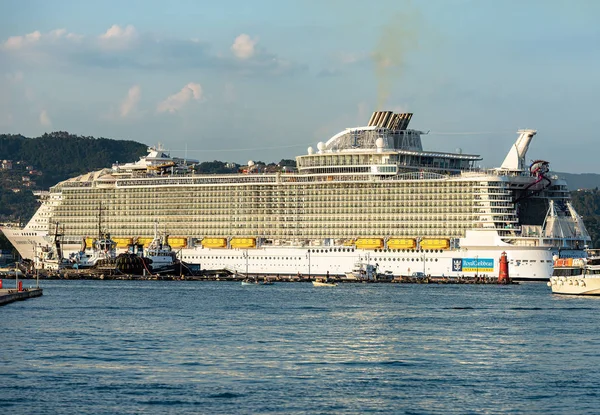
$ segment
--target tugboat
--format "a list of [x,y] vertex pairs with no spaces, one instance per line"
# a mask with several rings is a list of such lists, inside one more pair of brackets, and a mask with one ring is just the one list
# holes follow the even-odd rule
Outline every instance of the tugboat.
[[160,236],[155,224],[155,234],[152,241],[145,250],[143,244],[134,243],[130,245],[127,252],[118,256],[117,261],[117,268],[122,272],[140,275],[147,272],[151,274],[171,274],[180,275],[185,265],[177,258],[176,253],[172,248],[168,242],[168,235]]
[[79,269],[85,269],[110,266],[115,264],[117,256],[116,253],[116,242],[113,241],[109,233],[102,233],[99,237],[92,242],[92,246],[88,248],[85,243],[85,241],[82,242],[82,249],[78,252],[71,254],[69,260],[72,264],[72,268]]
[[153,273],[179,273],[180,267],[181,265],[174,252],[168,242],[168,236],[166,235],[162,238],[156,233],[154,238],[146,250],[145,257],[149,259],[150,266]]

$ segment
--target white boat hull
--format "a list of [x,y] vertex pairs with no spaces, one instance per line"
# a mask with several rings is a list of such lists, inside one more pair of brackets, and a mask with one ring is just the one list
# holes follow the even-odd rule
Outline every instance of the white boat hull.
[[596,277],[589,277],[575,276],[573,277],[552,277],[548,283],[552,290],[552,293],[556,294],[577,295],[600,295],[600,278]]
[[313,285],[319,287],[332,287],[337,286],[337,283],[331,283],[316,281],[312,281]]

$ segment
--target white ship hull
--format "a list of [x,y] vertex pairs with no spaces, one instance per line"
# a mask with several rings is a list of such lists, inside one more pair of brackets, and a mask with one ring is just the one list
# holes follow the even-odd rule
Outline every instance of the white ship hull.
[[33,259],[35,256],[36,247],[42,246],[46,246],[49,242],[47,238],[47,231],[37,231],[8,227],[0,227],[0,231],[4,234],[17,250],[22,258]]
[[[532,250],[510,249],[452,250],[427,253],[408,252],[404,253],[383,252],[379,253],[358,250],[340,251],[349,248],[341,247],[304,248],[277,247],[248,250],[246,261],[246,250],[196,249],[183,249],[180,254],[182,261],[191,264],[197,264],[203,269],[226,269],[232,272],[246,272],[246,265],[249,274],[327,276],[338,276],[345,275],[357,261],[369,261],[373,264],[377,264],[379,273],[390,271],[393,276],[410,275],[414,272],[423,272],[427,275],[436,276],[471,276],[480,275],[497,276],[499,272],[499,259],[502,252],[508,252],[510,277],[514,279],[533,280],[547,280],[552,271],[552,253],[547,250]],[[482,265],[463,268],[462,264],[478,262]],[[526,258],[527,262],[514,260],[514,258]]]
[[556,294],[575,295],[600,295],[600,278],[596,277],[588,277],[576,276],[574,277],[552,277],[548,283],[552,290],[552,293]]

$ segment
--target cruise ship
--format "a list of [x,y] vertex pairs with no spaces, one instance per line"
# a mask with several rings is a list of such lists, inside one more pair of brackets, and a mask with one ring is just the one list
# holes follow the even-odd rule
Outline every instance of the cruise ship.
[[590,238],[580,217],[572,206],[566,182],[551,173],[547,160],[527,160],[527,152],[536,130],[521,130],[499,168],[483,169],[476,167],[482,159],[479,155],[423,150],[422,131],[408,128],[413,114],[376,111],[365,127],[347,128],[296,158],[297,171],[268,172],[251,162],[240,173],[219,175],[196,174],[188,161],[174,158],[160,147],[149,148],[148,155],[133,163],[119,164],[60,182],[43,195],[42,205],[24,229],[5,228],[1,229],[24,258],[32,258],[39,246],[49,242],[58,222],[66,256],[98,235],[98,217],[102,217],[102,228],[111,233],[119,248],[125,250],[129,243],[151,243],[156,222],[169,237],[169,244],[177,250],[179,259],[205,269],[225,269],[240,273],[320,276],[345,274],[358,264],[373,264],[379,273],[390,275],[474,276],[498,274],[500,254],[507,252],[511,277],[517,279],[547,280],[552,273],[553,257],[583,257]]

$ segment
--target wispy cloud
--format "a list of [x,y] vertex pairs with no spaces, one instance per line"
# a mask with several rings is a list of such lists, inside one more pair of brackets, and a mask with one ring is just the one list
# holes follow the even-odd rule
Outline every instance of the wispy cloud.
[[199,101],[202,97],[202,88],[200,84],[191,82],[186,85],[178,92],[168,97],[157,105],[157,112],[161,113],[165,112],[174,113],[184,107],[191,99]]
[[124,118],[128,116],[136,107],[140,99],[141,93],[141,89],[139,85],[133,85],[129,90],[127,95],[121,103],[120,108],[120,115]]
[[56,43],[63,40],[72,41],[82,40],[83,36],[70,33],[65,29],[56,29],[43,34],[39,31],[35,31],[31,33],[20,36],[12,36],[2,43],[2,47],[0,49],[16,51],[34,47],[43,44]]
[[46,127],[50,127],[52,124],[51,120],[46,110],[44,108],[40,113],[39,117],[39,121],[42,126]]
[[37,31],[21,36],[13,36],[8,38],[3,44],[3,49],[14,50],[20,49],[28,45],[36,43],[40,40],[42,36],[39,31]]

